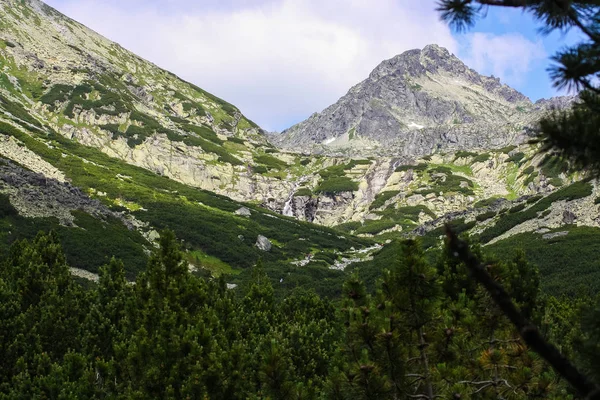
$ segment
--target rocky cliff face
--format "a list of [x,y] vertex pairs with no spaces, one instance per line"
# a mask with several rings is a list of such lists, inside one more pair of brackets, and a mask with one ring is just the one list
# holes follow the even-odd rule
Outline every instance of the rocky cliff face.
[[522,94],[500,82],[498,78],[482,76],[467,66],[447,50],[436,45],[429,45],[421,50],[411,50],[381,63],[367,79],[355,86],[335,104],[281,133],[272,135],[272,141],[283,148],[299,148],[306,151],[363,156],[375,155],[394,156],[422,156],[436,152],[447,152],[461,150],[487,150],[523,142],[527,128],[546,110],[552,105],[568,103],[569,99],[538,102],[534,104]]

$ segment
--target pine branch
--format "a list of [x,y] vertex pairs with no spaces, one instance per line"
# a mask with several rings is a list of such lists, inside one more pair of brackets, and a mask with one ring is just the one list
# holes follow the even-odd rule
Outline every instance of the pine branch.
[[580,373],[572,363],[558,351],[558,349],[543,338],[536,326],[529,321],[521,314],[504,288],[490,276],[485,267],[471,251],[467,244],[454,233],[449,225],[446,225],[446,233],[449,244],[449,250],[452,256],[457,258],[466,265],[475,279],[482,284],[497,305],[516,328],[528,346],[542,357],[585,398],[591,400],[600,400],[600,389],[584,375]]

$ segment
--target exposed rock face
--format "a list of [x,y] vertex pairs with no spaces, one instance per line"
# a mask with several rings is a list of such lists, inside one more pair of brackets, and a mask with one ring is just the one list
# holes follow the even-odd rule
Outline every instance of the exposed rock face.
[[78,188],[68,183],[45,177],[44,175],[26,170],[0,157],[0,192],[9,196],[10,202],[22,216],[31,217],[56,217],[64,225],[73,225],[74,218],[70,211],[80,210],[99,218],[111,217],[120,218],[132,230],[131,223],[103,205],[97,200],[91,199]]
[[270,251],[272,247],[272,244],[269,239],[264,236],[260,235],[258,235],[255,245],[258,249],[266,252]]
[[436,45],[428,45],[422,50],[411,50],[381,63],[367,79],[355,86],[335,104],[278,135],[272,135],[272,141],[283,147],[336,154],[344,149],[349,154],[357,155],[422,156],[438,150],[447,152],[464,149],[491,149],[521,142],[525,136],[526,128],[539,117],[542,112],[553,106],[563,107],[571,102],[571,98],[541,101],[534,104],[522,94],[500,82],[498,78],[482,76],[468,67],[447,50]]

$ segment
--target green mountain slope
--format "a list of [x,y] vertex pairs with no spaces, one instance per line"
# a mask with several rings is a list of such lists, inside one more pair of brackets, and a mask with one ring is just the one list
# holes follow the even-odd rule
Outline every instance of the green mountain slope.
[[[63,242],[71,266],[93,273],[113,255],[125,260],[129,278],[142,269],[158,230],[170,227],[184,243],[190,268],[202,273],[231,274],[229,282],[244,283],[248,268],[262,257],[267,271],[282,289],[303,285],[316,287],[323,293],[338,293],[347,266],[370,258],[370,252],[357,252],[359,248],[413,235],[423,236],[423,244],[434,252],[439,246],[444,222],[448,222],[493,249],[515,247],[517,237],[567,231],[573,226],[599,227],[596,182],[576,183],[584,176],[569,171],[568,166],[555,157],[538,155],[534,146],[522,144],[491,150],[441,152],[419,157],[349,158],[287,152],[273,147],[260,129],[234,106],[148,62],[36,0],[0,2],[0,193],[3,203],[1,249],[18,238],[32,237],[38,229],[55,229]],[[273,245],[268,252],[256,247],[261,235]],[[540,251],[556,240],[539,242]],[[550,263],[548,277],[560,266]],[[531,252],[532,259],[548,262]],[[556,288],[549,277],[548,287]]]

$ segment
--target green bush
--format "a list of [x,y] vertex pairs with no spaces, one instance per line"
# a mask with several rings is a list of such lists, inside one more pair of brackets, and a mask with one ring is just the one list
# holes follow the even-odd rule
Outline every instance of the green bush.
[[508,146],[507,146],[498,150],[500,152],[506,154],[510,153],[512,151],[518,147],[514,145],[510,145]]
[[398,223],[394,221],[388,220],[369,220],[365,221],[364,225],[356,229],[355,234],[376,234],[382,231],[395,227]]
[[513,207],[508,210],[509,213],[514,213],[522,211],[525,208],[526,204],[527,203],[522,203]]
[[474,206],[476,208],[482,208],[490,206],[500,199],[497,197],[492,197],[490,198],[481,200],[475,203]]
[[268,169],[283,170],[289,167],[289,165],[283,161],[275,157],[268,154],[263,154],[255,157],[254,160],[255,162],[264,166]]
[[559,178],[560,174],[567,173],[569,169],[569,165],[567,161],[563,159],[558,156],[552,155],[546,155],[542,161],[540,162],[539,166],[543,175],[550,179],[555,178]]
[[[434,178],[430,189],[426,189],[417,191],[414,193],[425,195],[432,193],[450,193],[454,192],[463,194],[464,195],[473,195],[474,193],[473,189],[474,185],[472,181],[464,177],[452,174],[451,170],[447,167],[439,166],[430,170],[434,172],[446,174],[445,177],[438,177]],[[462,182],[466,182],[467,186],[462,188],[461,184]]]
[[14,117],[31,124],[37,127],[42,127],[41,123],[36,119],[19,103],[10,101],[9,99],[5,97],[0,94],[0,106]]
[[312,192],[309,188],[303,187],[301,188],[300,188],[295,192],[294,196],[307,196],[312,197],[313,193]]
[[377,194],[374,200],[369,207],[370,210],[372,210],[380,207],[384,205],[386,201],[399,194],[401,192],[397,190],[393,190],[395,191],[387,191],[381,192]]
[[343,192],[354,191],[358,190],[358,183],[353,181],[349,178],[344,176],[345,177],[335,177],[329,178],[323,181],[319,184],[315,190],[316,193],[334,194]]
[[409,220],[415,223],[419,221],[419,216],[422,212],[434,219],[437,217],[427,206],[423,205],[417,205],[413,206],[405,206],[396,208],[392,207],[387,208],[383,211],[379,211],[376,213],[384,218],[390,219],[398,222],[402,222],[406,220]]
[[522,152],[518,152],[514,154],[507,159],[507,162],[512,162],[518,164],[522,161],[525,156],[526,155]]
[[358,221],[351,221],[349,222],[343,223],[335,226],[335,229],[337,229],[343,232],[345,232],[349,233],[353,231],[354,231],[362,226],[362,223]]
[[536,202],[544,197],[543,195],[536,195],[527,199],[526,202],[528,204],[532,204]]
[[52,88],[40,98],[40,101],[45,104],[49,105],[49,109],[53,112],[56,108],[56,101],[63,102],[67,101],[70,95],[73,91],[74,87],[68,85],[59,84],[52,86]]
[[410,170],[412,170],[416,172],[421,172],[426,170],[427,168],[427,164],[423,163],[416,165],[402,165],[395,168],[395,172],[402,172]]
[[490,211],[485,213],[477,215],[475,219],[476,219],[476,221],[482,222],[491,218],[495,217],[498,214],[494,211]]
[[225,141],[219,138],[217,134],[210,128],[205,126],[200,126],[189,124],[185,124],[181,126],[184,131],[193,132],[202,138],[214,143],[218,145],[222,145]]
[[479,154],[473,152],[465,151],[462,150],[455,153],[455,159],[462,158],[470,158],[475,157]]
[[487,161],[491,158],[491,155],[488,153],[483,153],[481,154],[476,156],[472,161],[472,163],[479,163]]
[[233,143],[235,143],[239,144],[244,145],[245,143],[244,139],[235,137],[228,137],[227,140]]
[[525,187],[526,186],[533,182],[539,175],[539,173],[537,170],[527,177],[527,178],[524,182]]
[[530,166],[523,170],[523,171],[521,175],[529,175],[533,173],[534,171],[534,167],[532,166]]

